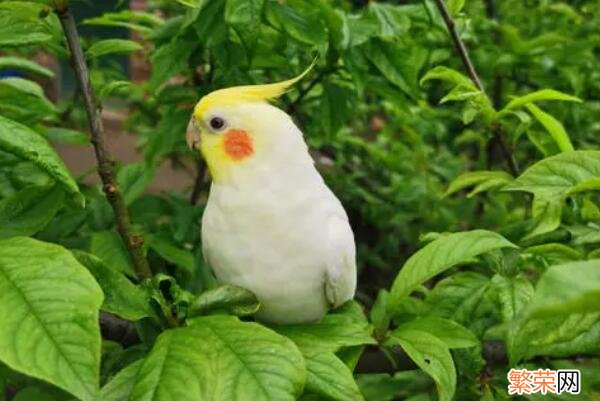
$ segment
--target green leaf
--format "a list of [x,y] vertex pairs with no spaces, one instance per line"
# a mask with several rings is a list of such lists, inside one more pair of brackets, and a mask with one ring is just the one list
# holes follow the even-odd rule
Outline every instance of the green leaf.
[[476,187],[466,196],[471,197],[480,192],[493,188],[500,187],[512,181],[512,176],[506,172],[500,171],[472,171],[460,175],[451,182],[444,196],[448,196],[466,188],[474,186]]
[[24,58],[19,57],[8,56],[4,57],[0,57],[0,70],[17,70],[38,75],[43,77],[50,78],[54,77],[54,72],[34,62]]
[[427,294],[425,301],[430,307],[429,314],[452,319],[465,323],[470,321],[475,314],[476,310],[480,305],[489,285],[489,278],[481,274],[473,272],[458,272],[438,282],[436,286]]
[[534,231],[537,235],[556,229],[560,223],[560,216],[564,199],[574,190],[584,183],[600,177],[600,151],[573,151],[563,153],[544,159],[530,167],[511,183],[504,187],[503,190],[510,191],[524,191],[534,194],[533,211],[534,218],[539,219],[538,226]]
[[465,4],[466,0],[446,0],[446,5],[451,16],[455,17],[459,15]]
[[225,285],[206,291],[202,293],[191,302],[189,309],[189,317],[206,314],[212,311],[226,311],[239,316],[255,314],[258,310],[260,305],[255,295],[249,291],[240,287],[229,285]]
[[439,401],[450,401],[453,399],[456,387],[456,373],[454,365],[449,349],[443,341],[432,335],[426,332],[417,330],[407,329],[405,330],[395,330],[391,336],[389,342],[393,344],[399,344],[416,365],[432,377],[436,385],[438,393]]
[[127,278],[123,274],[108,267],[97,257],[91,254],[80,251],[72,251],[77,260],[90,271],[102,289],[105,295],[102,310],[119,316],[126,320],[135,321],[147,317],[151,317],[155,315],[150,307],[146,293],[141,289],[135,285]]
[[95,58],[110,54],[129,54],[143,49],[143,46],[139,43],[135,41],[123,39],[104,39],[106,40],[101,40],[94,43],[86,50],[86,56],[90,58]]
[[49,222],[63,205],[64,193],[63,189],[59,186],[55,185],[50,187],[27,187],[9,197],[0,200],[0,238],[4,238],[18,235],[27,236],[33,235],[43,229]]
[[102,387],[98,401],[128,401],[130,397],[135,381],[144,360],[139,360],[132,363],[117,373],[107,384]]
[[182,401],[208,400],[213,401],[294,401],[301,394],[306,376],[303,357],[291,341],[256,323],[240,322],[237,318],[230,316],[211,316],[189,320],[190,326],[166,331],[159,336],[152,350],[141,366],[130,399],[132,401],[171,401],[175,399]]
[[266,13],[266,17],[270,24],[284,31],[292,38],[302,43],[310,45],[324,45],[328,40],[327,30],[324,21],[321,17],[320,10],[306,2],[299,0],[289,0],[285,2],[267,2]]
[[418,98],[419,94],[417,83],[417,75],[419,66],[415,62],[417,57],[412,57],[406,53],[411,51],[411,48],[402,48],[397,42],[387,42],[380,40],[372,40],[363,46],[364,52],[369,61],[374,65],[389,82],[396,86],[408,95],[414,98]]
[[47,388],[40,386],[29,386],[22,389],[18,390],[18,393],[10,401],[60,401],[60,395],[54,394]]
[[98,311],[102,301],[102,291],[93,278],[65,248],[24,237],[16,237],[0,241],[0,322],[0,360],[16,370],[51,383],[71,393],[84,401],[93,400],[98,390],[100,357],[100,333],[98,323]]
[[[35,10],[20,9],[17,2],[6,2],[0,9],[0,47],[11,47],[26,46],[44,43],[52,39],[52,34],[48,27],[41,19],[37,18]],[[21,4],[27,4],[22,1]]]
[[265,0],[227,0],[225,8],[225,12],[224,16],[227,23],[235,26],[239,26],[247,28],[254,26],[254,28],[258,28],[261,22],[261,18]]
[[90,248],[90,252],[102,260],[110,269],[135,277],[135,272],[128,251],[119,234],[113,231],[103,231],[92,234]]
[[547,271],[540,278],[528,310],[529,314],[536,317],[545,317],[569,314],[595,312],[600,312],[600,259],[586,261],[574,262],[549,267]]
[[169,78],[187,69],[188,67],[188,60],[196,44],[189,41],[177,40],[157,48],[151,56],[152,68],[150,83],[152,88],[155,90]]
[[499,115],[505,115],[509,110],[513,110],[531,103],[542,101],[553,100],[561,101],[582,102],[579,98],[555,90],[549,89],[543,89],[523,96],[517,97],[510,101],[499,113]]
[[112,81],[104,85],[99,92],[99,97],[101,100],[106,98],[110,96],[114,93],[126,88],[131,88],[133,85],[133,83],[129,81]]
[[82,133],[82,132],[60,127],[51,127],[46,132],[46,136],[50,141],[54,142],[58,142],[76,145],[90,145],[90,141],[86,134]]
[[151,29],[159,26],[164,23],[163,19],[152,13],[148,12],[124,10],[124,11],[104,13],[102,16],[84,20],[83,23],[86,25],[121,27],[133,30],[145,34],[151,32]]
[[516,364],[519,360],[531,358],[538,355],[542,355],[558,357],[565,357],[580,354],[597,354],[600,350],[600,314],[596,313],[572,314],[567,316],[563,315],[555,317],[539,318],[518,321],[512,330],[507,342],[510,366]]
[[[460,348],[466,348],[478,345],[479,341],[475,335],[469,330],[460,324],[448,319],[433,317],[420,317],[398,327],[396,330],[413,330],[426,332],[437,337],[444,342],[449,349]],[[390,335],[394,336],[393,331]]]
[[391,40],[396,39],[407,32],[410,27],[410,20],[403,7],[396,5],[373,2],[369,2],[368,11],[375,17],[379,27],[377,36],[384,40]]
[[149,247],[159,254],[162,258],[183,268],[188,275],[193,276],[195,271],[194,256],[190,251],[182,249],[174,245],[170,240],[157,235],[147,235],[146,240]]
[[453,233],[442,237],[428,244],[409,258],[400,271],[393,284],[390,294],[390,308],[393,312],[402,299],[407,296],[421,284],[427,280],[459,263],[467,261],[477,256],[490,251],[507,247],[517,247],[500,235],[486,230],[474,230],[465,232]]
[[69,173],[64,163],[45,139],[38,134],[27,127],[9,119],[0,116],[0,150],[13,154],[22,159],[30,161],[48,174],[64,187],[78,205],[84,205],[84,196],[80,193],[76,183]]
[[368,344],[375,344],[375,340],[371,336],[371,328],[364,317],[360,320],[344,314],[334,313],[330,313],[323,318],[320,323],[309,324],[287,325],[273,327],[277,332],[284,335],[292,340],[302,349],[309,349],[335,352],[343,347],[347,347]]
[[491,284],[494,289],[500,305],[500,309],[503,322],[511,322],[518,317],[527,306],[533,295],[534,291],[533,286],[529,280],[524,277],[519,276],[513,277],[507,277],[496,274],[492,279]]
[[118,171],[117,180],[124,199],[126,204],[129,205],[135,201],[145,190],[147,186],[151,183],[154,178],[154,168],[142,163],[131,163],[123,167]]
[[582,253],[575,249],[567,245],[560,243],[548,243],[529,247],[522,252],[538,256],[545,259],[550,265],[583,259]]
[[443,66],[437,66],[430,70],[421,78],[420,83],[422,85],[426,82],[430,80],[440,80],[445,82],[450,83],[456,86],[461,86],[465,88],[469,88],[473,91],[478,91],[474,84],[469,78],[457,71],[453,69]]
[[352,373],[344,363],[336,356],[331,352],[322,352],[311,350],[302,350],[306,362],[307,374],[305,391],[309,393],[320,395],[329,400],[340,401],[365,401],[353,377]]
[[574,149],[569,137],[566,131],[561,123],[551,115],[542,110],[533,103],[530,103],[525,105],[529,112],[541,123],[551,136],[556,143],[561,152],[573,151]]

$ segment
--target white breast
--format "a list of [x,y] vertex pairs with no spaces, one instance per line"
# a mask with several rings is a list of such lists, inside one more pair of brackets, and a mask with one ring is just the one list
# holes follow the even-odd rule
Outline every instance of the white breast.
[[267,173],[261,185],[239,186],[213,184],[202,222],[202,239],[205,258],[213,270],[219,282],[236,285],[249,289],[257,295],[262,305],[258,317],[271,322],[288,323],[315,321],[321,318],[327,311],[330,303],[326,296],[325,288],[332,261],[343,261],[347,266],[337,270],[333,276],[343,276],[340,297],[343,302],[353,296],[356,282],[354,255],[354,242],[345,212],[337,199],[324,183],[314,167],[305,165],[294,169]]

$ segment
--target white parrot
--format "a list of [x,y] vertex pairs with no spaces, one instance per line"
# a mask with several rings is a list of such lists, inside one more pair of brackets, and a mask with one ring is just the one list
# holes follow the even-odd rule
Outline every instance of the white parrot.
[[344,208],[325,183],[315,167],[302,134],[289,115],[267,102],[279,96],[309,70],[296,78],[273,84],[234,87],[217,90],[203,97],[195,106],[187,134],[188,144],[195,149],[199,148],[207,163],[212,179],[209,197],[202,219],[202,246],[204,257],[220,283],[236,285],[251,290],[262,304],[256,318],[262,321],[279,324],[317,322],[328,312],[353,298],[356,287],[356,270],[354,237]]

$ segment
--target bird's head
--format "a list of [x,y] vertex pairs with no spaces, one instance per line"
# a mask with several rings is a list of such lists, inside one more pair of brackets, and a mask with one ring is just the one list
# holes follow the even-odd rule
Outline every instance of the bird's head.
[[279,97],[311,69],[312,65],[297,77],[285,81],[269,84],[241,86],[219,89],[204,96],[195,106],[186,134],[187,143],[193,149],[199,149],[206,161],[214,181],[224,181],[236,170],[248,169],[252,166],[256,166],[273,158],[283,137],[292,135],[295,128],[289,116],[283,111],[269,104],[269,100]]

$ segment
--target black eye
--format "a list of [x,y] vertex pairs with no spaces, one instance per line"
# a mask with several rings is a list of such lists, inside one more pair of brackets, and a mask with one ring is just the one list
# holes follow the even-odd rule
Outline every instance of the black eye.
[[218,117],[215,117],[211,118],[209,123],[212,129],[218,130],[224,127],[225,123],[225,122],[222,118]]

